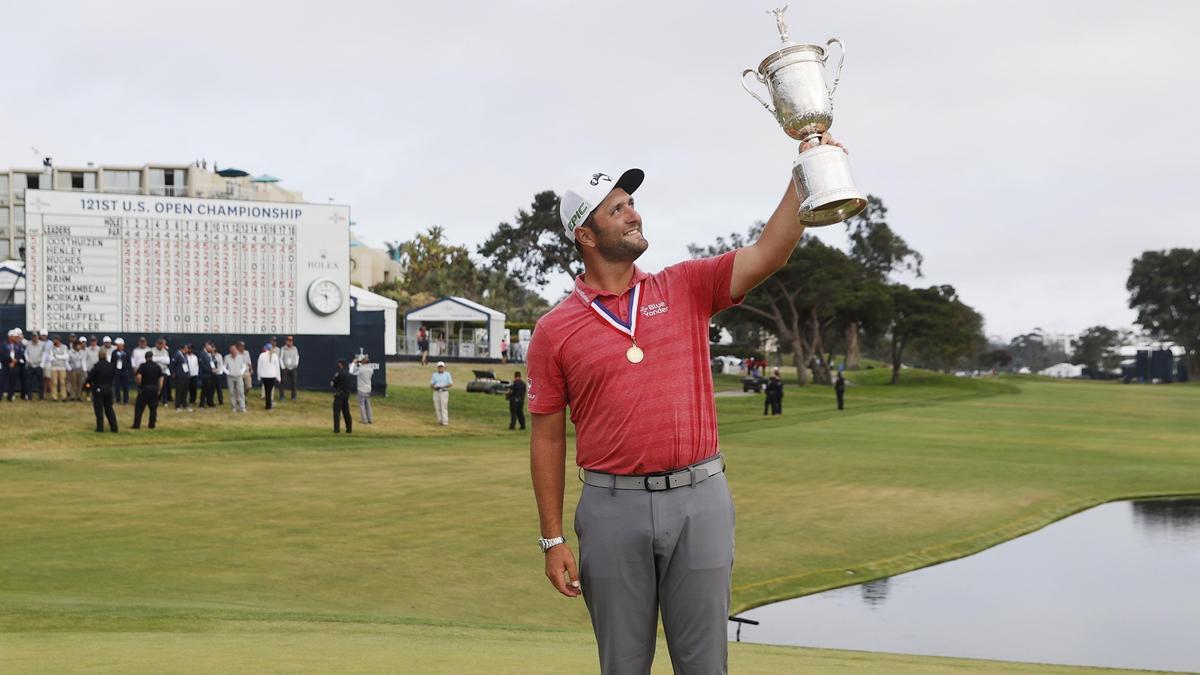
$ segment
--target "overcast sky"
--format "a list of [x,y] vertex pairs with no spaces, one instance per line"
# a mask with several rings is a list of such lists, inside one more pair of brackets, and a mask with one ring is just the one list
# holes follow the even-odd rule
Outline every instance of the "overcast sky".
[[[281,177],[310,201],[350,203],[358,237],[377,246],[435,224],[472,249],[541,190],[562,191],[580,175],[640,166],[648,175],[637,197],[651,247],[639,264],[653,271],[685,257],[688,242],[706,243],[769,216],[787,183],[795,147],[770,115],[740,88],[738,75],[778,48],[770,1],[607,2],[288,3],[252,2],[158,3],[100,2],[6,3],[0,13],[0,54],[5,65],[0,101],[0,167],[37,166],[31,145],[66,165],[207,161]],[[1200,2],[854,1],[793,3],[788,15],[793,40],[820,43],[836,35],[849,47],[832,132],[849,147],[857,184],[886,202],[891,226],[925,256],[925,284],[950,284],[985,317],[987,333],[1008,337],[1036,328],[1071,333],[1096,324],[1125,327],[1133,322],[1124,285],[1132,259],[1146,249],[1200,246],[1200,223],[1187,207],[1199,180]],[[813,231],[825,241],[844,245],[844,228],[835,226]],[[556,298],[565,282],[544,292]]]

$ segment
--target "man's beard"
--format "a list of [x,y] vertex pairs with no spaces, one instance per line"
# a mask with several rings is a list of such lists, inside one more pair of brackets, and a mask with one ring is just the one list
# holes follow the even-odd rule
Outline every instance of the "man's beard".
[[618,235],[609,241],[604,237],[597,237],[597,251],[605,261],[613,263],[631,263],[635,261],[647,250],[649,243],[644,237],[639,237],[639,240],[631,240],[622,235]]

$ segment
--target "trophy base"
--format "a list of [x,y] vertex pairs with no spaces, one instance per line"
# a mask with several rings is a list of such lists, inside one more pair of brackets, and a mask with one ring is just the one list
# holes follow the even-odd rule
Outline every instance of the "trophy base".
[[850,172],[847,155],[842,149],[831,145],[820,145],[802,152],[793,165],[793,174],[798,195],[802,203],[797,218],[807,226],[824,226],[843,222],[864,210],[868,204],[866,198],[856,187]]

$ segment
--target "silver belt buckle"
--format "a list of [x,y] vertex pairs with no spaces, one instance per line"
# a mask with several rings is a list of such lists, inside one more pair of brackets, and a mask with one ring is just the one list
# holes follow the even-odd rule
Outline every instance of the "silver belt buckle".
[[648,491],[661,491],[669,489],[669,480],[667,474],[660,474],[658,475],[652,475],[644,477],[644,488]]

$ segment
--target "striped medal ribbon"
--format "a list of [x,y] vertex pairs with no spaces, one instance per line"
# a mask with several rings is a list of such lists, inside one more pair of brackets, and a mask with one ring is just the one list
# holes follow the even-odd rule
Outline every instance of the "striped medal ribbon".
[[599,298],[595,298],[591,303],[592,309],[606,322],[614,328],[630,337],[633,345],[626,352],[626,358],[632,364],[639,364],[644,358],[644,353],[636,343],[635,337],[637,318],[640,307],[640,293],[643,282],[638,282],[630,293],[629,306],[629,323],[622,322],[619,318],[600,303]]

